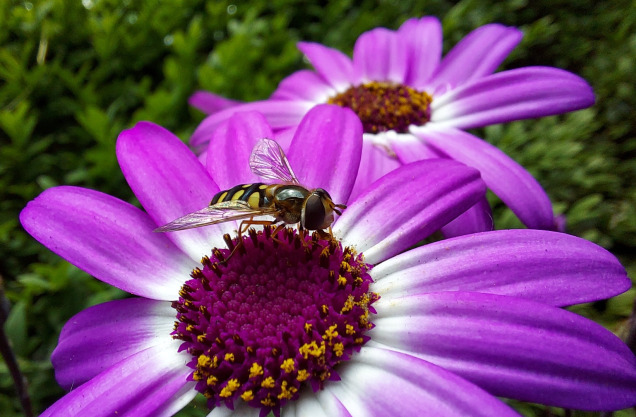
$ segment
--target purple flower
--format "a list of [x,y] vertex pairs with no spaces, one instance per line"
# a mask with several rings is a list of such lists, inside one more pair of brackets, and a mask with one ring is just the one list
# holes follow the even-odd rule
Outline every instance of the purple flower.
[[408,250],[416,243],[448,222],[483,197],[485,187],[476,170],[451,160],[435,159],[406,164],[374,182],[354,200],[349,199],[362,151],[362,127],[353,112],[332,106],[317,106],[301,121],[287,155],[299,179],[309,186],[328,189],[334,201],[349,206],[333,225],[334,241],[315,239],[286,228],[274,237],[270,229],[246,234],[242,248],[229,257],[223,236],[238,225],[226,223],[172,233],[152,233],[156,227],[205,206],[220,188],[255,180],[247,165],[252,143],[272,130],[261,115],[240,113],[228,121],[224,146],[218,146],[214,164],[205,168],[179,139],[159,126],[143,121],[120,135],[116,150],[123,174],[146,212],[101,192],[75,187],[56,187],[45,191],[23,210],[20,220],[27,231],[45,246],[92,275],[138,297],[103,303],[77,314],[65,325],[52,358],[58,382],[70,392],[48,409],[41,416],[149,416],[174,414],[201,391],[214,408],[210,416],[263,416],[269,412],[311,416],[420,415],[422,409],[435,416],[517,416],[495,395],[563,407],[592,410],[620,409],[636,404],[636,358],[618,338],[596,323],[558,307],[610,297],[629,289],[630,283],[622,266],[609,252],[583,239],[555,232],[534,230],[492,231],[450,239]]
[[[216,127],[236,111],[256,110],[263,113],[274,129],[293,129],[309,109],[320,103],[331,103],[354,109],[363,122],[365,143],[358,180],[353,192],[354,197],[374,180],[403,163],[438,157],[454,159],[478,169],[489,188],[530,228],[557,230],[550,200],[540,185],[526,170],[497,148],[462,130],[517,120],[559,114],[591,106],[594,102],[593,90],[583,79],[566,71],[549,67],[529,67],[494,73],[496,69],[521,39],[522,33],[518,29],[495,24],[485,25],[471,32],[442,59],[442,31],[440,22],[431,16],[419,19],[409,19],[396,31],[377,28],[361,35],[355,45],[352,59],[338,51],[316,43],[301,42],[298,46],[314,67],[315,71],[301,70],[285,78],[268,100],[239,104],[207,92],[199,92],[191,97],[190,103],[211,114],[201,123],[192,136],[191,145],[200,149],[206,145]],[[449,236],[493,229],[487,201],[483,201],[443,230]]]

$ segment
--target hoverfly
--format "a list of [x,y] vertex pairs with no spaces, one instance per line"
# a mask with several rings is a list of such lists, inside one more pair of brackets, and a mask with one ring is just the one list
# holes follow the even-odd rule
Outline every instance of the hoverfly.
[[[280,223],[274,231],[274,235],[286,224],[300,223],[300,230],[315,230],[322,237],[331,237],[330,233],[323,231],[331,226],[334,220],[334,212],[341,216],[341,210],[347,207],[343,204],[334,204],[328,192],[322,188],[308,189],[300,185],[281,147],[274,140],[263,138],[253,148],[249,162],[251,171],[262,178],[275,180],[281,182],[272,184],[256,183],[238,185],[228,190],[221,191],[213,197],[209,206],[176,219],[156,229],[155,232],[170,232],[194,228],[236,220],[243,220],[238,231],[239,236],[251,225],[273,225]],[[254,220],[258,216],[272,216],[275,220]]]

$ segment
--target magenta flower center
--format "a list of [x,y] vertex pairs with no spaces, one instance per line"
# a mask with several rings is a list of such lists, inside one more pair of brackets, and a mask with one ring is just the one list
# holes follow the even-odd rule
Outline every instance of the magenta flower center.
[[[261,232],[251,229],[248,236],[242,236],[242,246],[225,235],[229,249],[213,249],[211,257],[202,258],[202,268],[194,269],[188,282],[181,288],[179,301],[172,303],[177,312],[173,337],[184,341],[180,348],[189,352],[193,357],[188,366],[194,369],[190,379],[197,381],[196,388],[207,397],[210,408],[223,405],[233,410],[235,401],[243,400],[251,406],[260,408],[263,416],[273,410],[276,415],[285,403],[298,397],[301,386],[307,382],[315,392],[323,387],[324,381],[338,379],[336,365],[347,360],[369,339],[363,334],[373,327],[368,315],[375,312],[370,305],[380,297],[368,290],[372,280],[368,273],[370,267],[349,247],[344,247],[336,240],[322,240],[317,234],[300,236],[293,228],[282,229],[274,238],[270,227]],[[229,256],[236,244],[236,250]]]
[[393,130],[399,133],[407,133],[409,125],[423,125],[430,120],[430,104],[433,98],[425,92],[419,91],[405,85],[382,82],[371,82],[353,87],[328,99],[328,103],[350,108],[358,115],[362,122],[365,133],[378,133]]

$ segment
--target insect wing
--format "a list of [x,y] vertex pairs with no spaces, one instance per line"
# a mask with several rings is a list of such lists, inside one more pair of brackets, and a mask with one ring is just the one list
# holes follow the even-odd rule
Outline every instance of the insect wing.
[[169,232],[190,229],[235,220],[239,220],[264,215],[276,215],[277,211],[272,208],[253,208],[246,202],[238,200],[236,201],[227,201],[215,204],[176,219],[169,223],[154,230],[156,232]]
[[278,180],[287,183],[299,184],[298,180],[295,175],[282,149],[278,143],[272,139],[262,138],[255,146],[250,157],[250,167],[253,173],[261,177],[261,178]]

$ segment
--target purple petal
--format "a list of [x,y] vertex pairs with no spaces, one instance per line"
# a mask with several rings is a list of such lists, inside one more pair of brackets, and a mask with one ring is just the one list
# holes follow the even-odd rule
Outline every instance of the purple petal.
[[336,94],[336,90],[330,85],[319,75],[316,72],[308,70],[300,70],[288,76],[282,80],[270,98],[272,100],[285,100],[306,101],[318,104],[326,102],[329,97]]
[[153,299],[168,300],[174,299],[181,286],[189,276],[194,263],[180,251],[164,235],[151,232],[157,226],[143,211],[129,204],[106,194],[84,188],[63,186],[48,189],[25,207],[19,216],[25,230],[45,246],[74,265],[101,280],[130,293]]
[[343,203],[347,201],[352,189],[358,170],[362,145],[362,126],[360,121],[353,111],[333,105],[319,105],[308,112],[299,125],[291,145],[288,156],[291,165],[300,181],[305,185],[311,188],[323,188],[328,191],[335,203]]
[[626,291],[631,286],[625,270],[613,255],[599,246],[580,238],[561,233],[536,230],[502,230],[459,237],[425,245],[396,256],[375,267],[371,273],[375,279],[374,290],[384,296],[391,297],[440,291],[471,291],[521,297],[556,306],[565,306],[608,298]]
[[497,68],[520,41],[523,35],[521,31],[515,28],[507,27],[497,24],[489,24],[474,30],[461,40],[443,59],[430,82],[430,86],[434,89],[447,88],[453,88],[472,80],[476,80],[494,72]]
[[360,84],[372,81],[391,81],[397,83],[403,83],[406,77],[408,69],[408,61],[407,48],[406,44],[401,41],[396,32],[383,28],[377,28],[370,31],[363,33],[357,40],[354,47],[353,57],[354,77],[354,84]]
[[241,104],[242,102],[230,99],[205,91],[200,90],[192,94],[188,99],[188,103],[192,106],[207,114],[213,114],[221,110]]
[[276,141],[281,147],[286,154],[288,152],[292,141],[294,136],[295,136],[298,125],[292,127],[278,130],[274,132],[274,137]]
[[297,46],[300,51],[304,54],[320,76],[330,84],[335,90],[344,91],[354,82],[353,73],[353,64],[350,58],[342,52],[317,43],[299,42]]
[[199,125],[194,132],[190,140],[191,147],[202,148],[208,145],[214,131],[220,123],[227,119],[237,112],[257,111],[263,114],[272,128],[279,129],[297,125],[309,109],[314,106],[314,103],[303,101],[279,100],[265,100],[243,104],[220,111],[205,118]]
[[510,121],[554,115],[589,107],[594,104],[594,95],[591,87],[582,78],[563,70],[547,67],[528,67],[503,72],[469,82],[445,94],[435,98],[431,104],[431,121],[437,126],[447,126],[462,129],[472,128]]
[[468,234],[484,232],[494,230],[494,223],[490,206],[487,199],[484,197],[476,204],[446,225],[440,229],[445,238],[460,236]]
[[61,331],[59,343],[51,357],[58,383],[66,390],[70,390],[84,383],[120,361],[152,346],[171,344],[171,335],[176,314],[169,302],[161,302],[140,298],[134,298],[113,301],[88,308],[71,318]]
[[368,188],[371,183],[402,165],[397,159],[389,154],[389,149],[375,144],[370,140],[366,139],[363,134],[362,149],[362,155],[360,159],[360,166],[358,169],[358,175],[348,200],[353,201]]
[[221,125],[214,133],[207,152],[207,170],[221,189],[228,189],[239,184],[258,182],[262,180],[250,171],[249,158],[256,143],[262,138],[273,138],[273,133],[264,116],[256,112],[237,112]]
[[373,341],[414,355],[447,369],[487,390],[494,395],[566,408],[589,410],[614,410],[636,405],[636,357],[620,339],[598,324],[568,311],[520,298],[478,293],[458,292],[444,292],[418,295],[395,299],[390,297],[382,298],[374,305],[379,315],[373,321],[376,326],[369,334]]
[[437,366],[409,355],[366,346],[348,362],[343,364],[339,370],[342,380],[336,383],[326,384],[325,390],[338,398],[352,415],[377,416],[420,416],[424,409],[427,416],[516,416],[520,416],[502,402],[473,384]]
[[419,137],[438,152],[444,153],[449,157],[479,170],[484,181],[491,190],[515,213],[524,224],[530,228],[553,230],[555,225],[551,202],[541,186],[530,173],[500,150],[486,142],[468,133],[456,129],[448,128],[433,129],[428,127],[413,129],[413,133]]
[[[134,128],[121,132],[117,142],[117,155],[123,173],[128,183],[142,205],[158,227],[184,215],[201,209],[207,206],[212,198],[219,190],[197,158],[179,139],[166,129],[148,122],[140,122]],[[222,234],[230,232],[235,225],[230,223],[168,233],[165,235],[193,259],[200,260],[212,247],[223,245]]]
[[413,18],[406,21],[402,24],[398,31],[398,38],[407,45],[408,57],[408,70],[405,80],[405,84],[418,88],[423,87],[439,64],[442,52],[442,26],[438,19],[434,17],[424,17],[419,19]]
[[188,391],[194,391],[194,383],[186,381],[186,377],[193,372],[185,365],[191,355],[184,353],[178,355],[177,351],[180,341],[170,341],[170,350],[164,345],[154,346],[130,356],[64,396],[44,412],[40,417],[62,416],[66,417],[79,416],[105,417],[115,415],[119,416],[138,417],[160,415],[167,410],[176,411],[173,401],[180,401],[181,408],[187,404],[183,399],[185,388],[189,387]]
[[485,194],[485,184],[481,180],[477,171],[454,161],[438,159],[410,163],[391,172],[374,183],[348,207],[334,225],[334,232],[343,239],[343,245],[354,246],[359,253],[363,252],[367,263],[376,264],[404,250],[423,239],[449,222],[477,202]]

